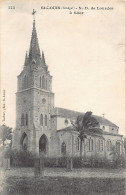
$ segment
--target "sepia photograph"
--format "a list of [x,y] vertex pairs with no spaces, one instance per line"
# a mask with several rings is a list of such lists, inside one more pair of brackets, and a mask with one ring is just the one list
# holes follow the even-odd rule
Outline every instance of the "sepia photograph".
[[126,128],[125,113],[126,109],[125,78],[125,47],[126,43],[125,34],[125,1],[83,0],[55,0],[57,1],[45,0],[2,0],[0,3],[0,75],[0,111],[1,116],[0,121],[0,194],[3,195],[60,195],[126,195]]

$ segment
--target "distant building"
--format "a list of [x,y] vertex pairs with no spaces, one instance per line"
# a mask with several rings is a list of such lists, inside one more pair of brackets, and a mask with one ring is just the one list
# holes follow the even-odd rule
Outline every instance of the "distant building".
[[[79,133],[75,130],[71,124],[71,120],[74,121],[81,113],[61,108],[54,107],[54,95],[55,95],[52,91],[52,76],[51,76],[46,63],[44,53],[41,54],[39,46],[38,41],[35,24],[35,20],[34,19],[30,47],[29,52],[25,58],[24,67],[22,71],[18,77],[18,89],[16,95],[16,129],[14,132],[12,146],[13,149],[22,150],[27,150],[32,152],[38,155],[42,152],[44,152],[46,156],[53,157],[57,157],[65,155],[74,156],[80,156],[80,141],[78,137]],[[83,145],[83,155],[89,157],[93,155],[101,158],[105,157],[110,158],[110,153],[113,145],[115,145],[117,151],[121,154],[123,153],[123,136],[118,134],[118,126],[117,126],[105,118],[98,116],[94,116],[100,124],[100,128],[104,131],[103,137],[93,136],[87,136]]]

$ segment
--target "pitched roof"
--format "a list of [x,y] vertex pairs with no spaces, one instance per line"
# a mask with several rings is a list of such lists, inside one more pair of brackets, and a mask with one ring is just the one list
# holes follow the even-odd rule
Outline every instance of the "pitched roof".
[[[66,131],[64,132],[68,131],[66,132],[71,132],[71,131],[77,134],[79,134],[79,132],[72,126],[68,126],[70,127],[67,127],[57,130],[57,132]],[[114,133],[103,131],[103,135],[107,135],[118,136],[122,137],[124,136],[116,133]],[[93,136],[97,136],[103,138],[102,135],[94,134],[91,135]]]
[[[75,111],[71,110],[58,107],[55,107],[54,113],[55,111],[54,115],[63,117],[68,118],[72,119],[70,120],[75,120],[76,119],[78,115],[84,115],[85,113]],[[96,118],[99,123],[106,126],[119,127],[107,119],[106,118],[94,115],[93,114],[94,118]]]

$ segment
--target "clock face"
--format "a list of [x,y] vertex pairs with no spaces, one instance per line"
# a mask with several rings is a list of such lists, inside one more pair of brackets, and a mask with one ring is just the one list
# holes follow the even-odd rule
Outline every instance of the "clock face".
[[43,105],[44,104],[46,103],[46,99],[44,97],[42,100]]

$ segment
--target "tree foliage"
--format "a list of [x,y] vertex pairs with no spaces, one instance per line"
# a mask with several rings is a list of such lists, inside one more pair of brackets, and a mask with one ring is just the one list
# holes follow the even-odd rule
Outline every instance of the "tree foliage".
[[100,129],[100,125],[98,121],[92,116],[92,112],[90,111],[86,112],[85,114],[81,115],[78,116],[74,125],[74,126],[79,133],[79,136],[82,141],[84,140],[84,137],[85,139],[87,135],[102,135],[103,131]]
[[103,132],[101,128],[100,130],[100,125],[98,121],[92,116],[92,112],[90,111],[86,112],[85,114],[81,115],[78,116],[75,123],[72,123],[72,124],[79,133],[79,136],[78,136],[80,139],[80,155],[82,158],[82,143],[87,136],[88,135],[93,135],[102,137],[101,136]]
[[0,137],[2,140],[4,146],[4,142],[7,140],[12,140],[12,128],[9,127],[5,125],[1,125],[3,126],[0,126]]

